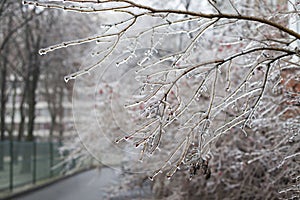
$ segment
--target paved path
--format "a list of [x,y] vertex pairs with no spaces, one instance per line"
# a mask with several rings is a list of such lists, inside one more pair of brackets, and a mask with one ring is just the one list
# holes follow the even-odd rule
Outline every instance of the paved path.
[[105,194],[104,189],[111,186],[112,184],[116,184],[118,180],[117,171],[113,169],[107,168],[100,169],[96,169],[84,172],[61,181],[36,191],[27,194],[21,197],[13,198],[19,200],[102,200]]

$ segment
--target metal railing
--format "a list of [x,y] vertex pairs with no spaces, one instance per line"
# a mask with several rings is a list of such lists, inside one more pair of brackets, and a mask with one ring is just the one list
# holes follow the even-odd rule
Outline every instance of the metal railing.
[[34,184],[38,181],[54,177],[59,175],[62,171],[64,166],[58,164],[63,160],[59,152],[59,144],[51,142],[32,142],[4,141],[0,141],[0,158],[3,162],[0,161],[0,191],[7,190],[11,190],[11,191],[15,188],[28,184]]

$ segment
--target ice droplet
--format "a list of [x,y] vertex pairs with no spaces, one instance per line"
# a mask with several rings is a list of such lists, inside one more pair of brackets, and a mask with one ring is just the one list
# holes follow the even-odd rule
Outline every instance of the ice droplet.
[[116,142],[118,144],[122,139],[123,138],[119,138],[115,140],[115,144]]
[[40,55],[45,55],[47,53],[46,49],[40,49],[39,52]]
[[64,80],[67,84],[70,79],[69,76],[65,76],[64,79]]
[[124,139],[126,140],[130,139],[130,136],[125,136]]
[[219,74],[222,74],[222,70],[221,72],[220,68],[217,69]]

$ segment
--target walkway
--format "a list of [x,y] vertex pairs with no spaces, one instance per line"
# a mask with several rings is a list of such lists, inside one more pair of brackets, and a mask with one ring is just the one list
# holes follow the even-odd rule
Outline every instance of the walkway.
[[105,189],[112,185],[117,183],[118,179],[117,171],[113,169],[109,168],[104,168],[100,169],[96,169],[84,172],[66,179],[59,182],[38,190],[27,194],[21,197],[13,198],[19,200],[100,200],[104,198],[105,193]]

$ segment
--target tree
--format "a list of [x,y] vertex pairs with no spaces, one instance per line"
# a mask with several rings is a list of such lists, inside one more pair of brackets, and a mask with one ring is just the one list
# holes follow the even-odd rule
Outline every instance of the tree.
[[[45,71],[43,80],[41,81],[41,85],[43,89],[41,93],[44,97],[47,102],[48,106],[48,110],[51,118],[51,123],[49,131],[50,141],[52,141],[54,131],[59,132],[59,141],[62,141],[63,137],[64,125],[64,103],[66,103],[65,97],[71,97],[71,91],[65,87],[66,83],[62,80],[66,74],[70,72],[70,66],[74,66],[75,71],[80,63],[79,58],[80,60],[79,52],[83,51],[79,49],[75,49],[67,48],[69,49],[64,49],[60,52],[57,51],[52,54],[46,55],[43,59],[44,63],[43,64]],[[47,34],[47,41],[49,44],[43,44],[48,45],[54,40],[65,41],[75,36],[66,34],[67,30],[74,28],[74,24],[78,23],[80,24],[85,23],[86,19],[84,17],[73,15],[69,13],[51,12],[52,18],[49,17],[48,23],[49,31]],[[88,24],[84,26],[82,26],[80,31],[76,32],[76,37],[93,31],[88,28]],[[70,21],[77,21],[70,25]],[[58,19],[60,19],[58,23]]]
[[[296,174],[299,169],[299,147],[297,142],[299,138],[299,89],[295,81],[299,80],[299,32],[289,27],[299,12],[298,4],[287,1],[241,1],[237,0],[219,1],[176,1],[168,3],[156,2],[145,2],[137,3],[129,0],[97,1],[84,1],[70,0],[55,3],[24,1],[25,4],[85,13],[108,13],[108,23],[102,24],[100,34],[51,46],[40,50],[40,54],[78,44],[97,41],[97,48],[92,54],[94,63],[79,71],[66,76],[65,80],[77,79],[79,86],[86,82],[97,85],[96,96],[101,102],[94,115],[89,111],[75,111],[75,115],[91,120],[95,116],[99,121],[99,125],[105,127],[103,135],[111,142],[117,136],[115,148],[132,146],[142,153],[140,157],[128,152],[122,153],[137,170],[146,166],[153,171],[150,180],[161,173],[170,178],[180,169],[185,169],[191,178],[200,173],[208,177],[211,173],[210,166],[216,166],[219,149],[229,153],[228,158],[235,157],[226,146],[232,142],[226,134],[242,133],[247,136],[266,141],[263,148],[244,148],[239,144],[240,154],[248,164],[255,162],[263,163],[268,167],[268,175],[280,177],[276,182],[284,195],[294,196],[299,194],[299,181]],[[86,148],[96,156],[100,143],[96,140],[98,125],[92,122],[80,124],[78,116],[76,122]],[[89,95],[93,95],[93,90],[85,88],[84,93],[75,93],[77,98],[86,102]],[[248,193],[239,191],[236,197],[249,197]],[[288,173],[280,170],[283,164],[290,167]],[[271,156],[275,158],[275,163],[264,161]],[[105,100],[112,103],[111,108],[104,104]],[[143,164],[135,165],[138,159],[144,160]],[[232,136],[233,140],[245,141],[236,136]],[[219,140],[225,138],[229,140],[224,144]],[[267,177],[260,173],[257,177]],[[228,188],[236,187],[228,183]],[[179,196],[183,193],[172,193]],[[176,191],[184,192],[182,188]],[[266,185],[270,188],[271,182]]]
[[[22,10],[22,2],[17,2],[9,0],[1,1],[0,8],[0,19],[2,26],[0,39],[0,46],[1,84],[1,108],[0,106],[1,114],[0,119],[1,141],[4,141],[6,138],[5,133],[8,129],[9,134],[9,138],[12,139],[12,127],[9,129],[6,125],[6,112],[7,101],[10,95],[8,88],[11,86],[7,84],[13,75],[12,70],[13,72],[19,62],[12,55],[14,54],[12,48],[13,41],[16,41],[18,31],[24,27],[28,23],[33,19],[32,15],[22,18],[18,12]],[[4,168],[3,167],[3,150],[0,151],[0,169]],[[13,119],[15,118],[12,117],[11,125],[13,126]],[[18,48],[18,44],[14,47]],[[0,148],[3,148],[2,144]]]

